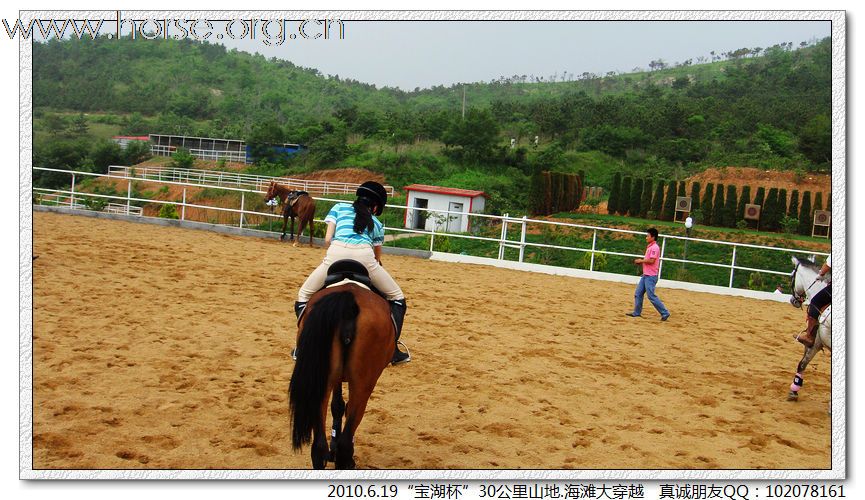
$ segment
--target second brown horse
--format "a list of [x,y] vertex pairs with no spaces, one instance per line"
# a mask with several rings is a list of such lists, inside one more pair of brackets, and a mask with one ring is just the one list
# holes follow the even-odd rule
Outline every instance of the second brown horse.
[[294,220],[296,216],[299,220],[299,228],[297,234],[299,242],[304,229],[308,224],[309,230],[309,244],[313,247],[313,220],[315,213],[315,201],[307,192],[294,190],[286,186],[271,181],[265,197],[265,201],[269,201],[278,196],[283,206],[283,214],[284,222],[280,239],[285,240],[287,224],[291,218],[290,241],[294,241]]

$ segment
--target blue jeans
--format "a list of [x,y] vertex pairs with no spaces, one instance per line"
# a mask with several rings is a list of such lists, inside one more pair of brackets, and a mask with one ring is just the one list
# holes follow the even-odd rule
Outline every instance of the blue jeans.
[[663,318],[668,316],[669,312],[661,300],[655,293],[655,287],[658,280],[658,276],[642,275],[635,291],[635,306],[633,311],[635,315],[640,315],[642,311],[644,293],[648,295],[650,301]]

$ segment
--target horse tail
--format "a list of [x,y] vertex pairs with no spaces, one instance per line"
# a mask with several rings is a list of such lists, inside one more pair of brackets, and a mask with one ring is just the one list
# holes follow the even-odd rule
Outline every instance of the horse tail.
[[322,402],[326,396],[330,374],[330,364],[334,333],[339,329],[342,336],[354,336],[355,322],[359,309],[351,291],[342,291],[327,295],[313,304],[309,311],[298,341],[297,351],[298,355],[289,385],[289,403],[292,420],[292,447],[296,450],[311,441],[311,433],[320,422]]

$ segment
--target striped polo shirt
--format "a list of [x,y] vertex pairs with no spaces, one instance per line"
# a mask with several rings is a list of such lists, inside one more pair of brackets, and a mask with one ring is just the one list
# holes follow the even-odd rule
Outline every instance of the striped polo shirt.
[[324,219],[325,223],[333,223],[336,225],[333,240],[348,244],[366,244],[374,246],[381,246],[384,241],[384,232],[383,225],[374,215],[372,216],[374,228],[372,233],[366,228],[362,234],[355,233],[354,228],[355,210],[351,203],[338,203],[332,207],[330,211]]

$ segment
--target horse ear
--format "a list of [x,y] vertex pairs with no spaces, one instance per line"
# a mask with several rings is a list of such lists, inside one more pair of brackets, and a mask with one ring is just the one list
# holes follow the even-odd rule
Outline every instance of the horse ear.
[[795,265],[799,264],[799,262],[798,257],[794,256],[791,256],[791,262]]

